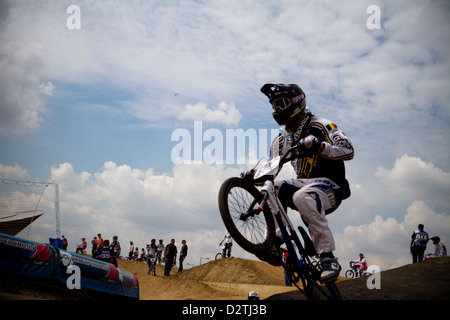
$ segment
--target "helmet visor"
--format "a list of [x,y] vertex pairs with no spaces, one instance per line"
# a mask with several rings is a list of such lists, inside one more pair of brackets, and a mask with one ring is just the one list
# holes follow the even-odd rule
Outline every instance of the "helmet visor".
[[292,103],[290,99],[285,97],[283,98],[277,98],[272,101],[271,100],[272,107],[274,111],[279,112],[285,110],[290,107]]

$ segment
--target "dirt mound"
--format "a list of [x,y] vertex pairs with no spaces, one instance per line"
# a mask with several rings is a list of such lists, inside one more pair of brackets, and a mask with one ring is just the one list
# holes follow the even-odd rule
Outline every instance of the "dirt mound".
[[[442,257],[444,258],[433,259],[414,264],[412,264],[389,270],[380,272],[379,277],[380,289],[369,289],[367,285],[370,276],[339,282],[338,281],[337,285],[344,300],[450,300],[450,257]],[[279,300],[301,300],[305,297],[298,292],[292,291],[292,292],[277,294],[270,297],[270,299]]]
[[139,278],[140,300],[183,300],[187,299],[204,300],[237,300],[246,299],[249,291],[258,291],[262,299],[274,294],[295,289],[291,287],[284,287],[284,272],[282,267],[275,267],[263,262],[236,258],[227,258],[222,260],[212,261],[193,268],[187,269],[179,273],[177,268],[173,268],[169,277],[163,277],[164,270],[163,266],[157,266],[156,276],[148,275],[146,264],[141,262],[119,260],[119,268],[133,273]]
[[237,258],[227,258],[220,260],[212,261],[191,269],[186,270],[176,275],[176,278],[180,280],[195,280],[207,282],[215,282],[238,283],[247,284],[270,285],[284,285],[284,272],[282,267],[275,267],[267,263],[256,261]]

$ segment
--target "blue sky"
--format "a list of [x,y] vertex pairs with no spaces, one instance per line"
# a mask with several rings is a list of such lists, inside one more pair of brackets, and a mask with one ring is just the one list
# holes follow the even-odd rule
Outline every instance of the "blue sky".
[[[194,121],[201,121],[204,130],[264,130],[277,129],[267,100],[258,90],[268,82],[297,83],[306,91],[307,103],[316,115],[330,119],[344,130],[356,148],[355,158],[346,164],[353,195],[329,219],[337,244],[336,253],[342,264],[364,251],[370,263],[385,269],[409,263],[409,236],[420,222],[431,235],[440,235],[444,243],[450,244],[450,161],[448,124],[450,119],[449,4],[445,1],[224,1],[187,1],[0,1],[0,174],[2,178],[31,181],[52,181],[60,185],[62,231],[69,239],[73,250],[80,237],[91,238],[99,232],[110,238],[117,233],[125,250],[130,239],[142,246],[152,238],[187,240],[190,247],[190,263],[197,265],[200,257],[214,257],[224,231],[217,208],[217,191],[222,181],[247,169],[251,165],[174,164],[171,153],[177,142],[170,139],[174,130],[183,129],[193,133]],[[32,227],[32,237],[43,242],[55,232],[42,222]],[[370,16],[366,9],[372,4],[380,8],[380,29],[369,29],[366,23]],[[69,30],[66,23],[72,12],[66,10],[72,4],[80,9],[80,29]],[[51,193],[40,202],[45,211],[52,211]],[[252,258],[236,247],[235,255]],[[203,149],[210,143],[203,140]]]

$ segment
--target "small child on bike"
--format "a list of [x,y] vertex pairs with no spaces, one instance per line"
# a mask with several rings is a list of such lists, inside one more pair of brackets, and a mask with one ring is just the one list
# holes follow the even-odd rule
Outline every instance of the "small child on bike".
[[350,261],[353,262],[355,267],[357,268],[357,272],[359,277],[363,277],[362,276],[363,271],[367,270],[367,262],[362,252],[359,255],[359,259]]

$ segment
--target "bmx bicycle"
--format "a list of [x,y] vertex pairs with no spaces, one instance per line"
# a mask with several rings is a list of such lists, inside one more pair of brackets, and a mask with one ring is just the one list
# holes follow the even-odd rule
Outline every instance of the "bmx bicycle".
[[216,254],[215,259],[215,260],[219,260],[223,258],[226,258],[226,255],[227,245],[225,244],[221,246],[222,251]]
[[225,245],[224,245],[221,247],[222,251],[222,252],[217,253],[215,257],[215,260],[220,260],[225,257]]
[[156,267],[157,257],[154,255],[150,255],[148,256],[147,257],[147,264],[148,268],[147,270],[147,274],[151,274],[150,273],[155,276],[156,276]]
[[[313,257],[317,255],[313,243],[304,229],[300,225],[298,229],[303,239],[303,245],[289,218],[286,211],[279,199],[273,182],[285,163],[297,158],[307,152],[300,146],[294,146],[283,155],[273,158],[259,169],[255,169],[258,164],[251,171],[255,174],[251,180],[240,177],[233,177],[224,181],[219,191],[218,199],[220,213],[224,224],[235,241],[245,250],[255,255],[263,261],[260,257],[279,256],[275,259],[283,266],[292,283],[310,300],[341,300],[340,293],[334,281],[320,283],[321,266]],[[289,265],[284,264],[275,246],[277,240],[276,227],[280,231],[283,239],[293,263]]]
[[[353,261],[350,261],[349,264],[351,269],[346,271],[345,273],[345,277],[350,278],[357,278],[358,276],[358,269]],[[365,270],[364,269],[361,273],[361,277],[365,275],[370,274]]]

